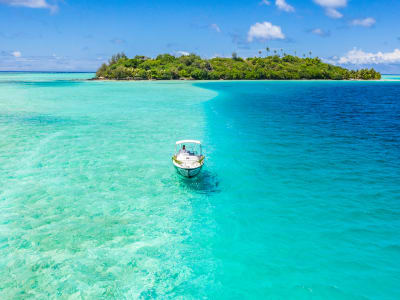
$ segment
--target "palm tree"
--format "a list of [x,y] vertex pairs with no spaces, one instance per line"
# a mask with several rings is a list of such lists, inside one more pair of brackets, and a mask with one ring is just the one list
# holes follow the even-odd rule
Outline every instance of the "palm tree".
[[270,49],[269,47],[266,47],[267,55],[269,55]]
[[297,51],[295,49],[294,53],[296,57],[297,55]]
[[277,54],[277,50],[276,50],[273,51],[275,56]]
[[261,55],[262,51],[260,49],[258,52],[261,57]]
[[309,51],[310,58],[311,58],[312,52],[313,51]]

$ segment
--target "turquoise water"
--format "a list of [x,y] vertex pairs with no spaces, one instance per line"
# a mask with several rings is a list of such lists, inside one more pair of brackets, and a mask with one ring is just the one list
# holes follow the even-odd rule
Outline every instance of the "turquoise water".
[[390,74],[385,74],[383,75],[382,76],[382,80],[393,80],[400,81],[400,75],[393,74],[389,75]]
[[[253,82],[96,82],[76,80],[90,78],[93,74],[20,74],[0,73],[0,273],[0,299],[38,298],[141,299],[166,298],[197,299],[399,299],[400,293],[400,82],[273,81]],[[202,139],[207,160],[205,168],[199,177],[189,180],[180,177],[175,173],[170,160],[175,141],[184,138]]]

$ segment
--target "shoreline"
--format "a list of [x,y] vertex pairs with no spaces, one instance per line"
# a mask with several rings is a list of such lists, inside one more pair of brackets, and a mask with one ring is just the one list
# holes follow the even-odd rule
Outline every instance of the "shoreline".
[[282,82],[286,81],[303,82],[321,81],[324,82],[370,82],[393,81],[395,82],[400,81],[400,79],[396,80],[397,79],[372,79],[368,80],[358,79],[342,79],[344,80],[339,79],[335,80],[336,79],[252,79],[239,79],[235,80],[231,79],[225,80],[226,79],[210,80],[186,79],[143,79],[139,80],[131,79],[106,79],[104,78],[100,79],[94,78],[89,79],[85,79],[84,81],[89,81],[112,82],[269,82],[273,81]]

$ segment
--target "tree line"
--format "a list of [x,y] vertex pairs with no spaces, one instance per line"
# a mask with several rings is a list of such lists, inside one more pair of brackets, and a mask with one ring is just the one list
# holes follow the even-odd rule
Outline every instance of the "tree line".
[[[202,59],[200,56],[193,54],[177,57],[169,54],[162,54],[154,58],[138,55],[132,58],[128,58],[123,52],[112,56],[108,63],[102,64],[96,73],[96,79],[135,80],[175,80],[179,79],[196,80],[258,80],[273,79],[277,80],[306,79],[346,80],[351,79],[365,80],[380,79],[382,75],[373,69],[350,70],[337,66],[323,62],[317,57],[311,58],[311,50],[309,53],[310,57],[300,57],[287,54],[283,52],[278,56],[276,49],[274,54],[263,57],[240,58],[236,53],[233,53],[231,58],[224,58],[218,57],[210,59]],[[269,54],[270,49],[266,48]]]

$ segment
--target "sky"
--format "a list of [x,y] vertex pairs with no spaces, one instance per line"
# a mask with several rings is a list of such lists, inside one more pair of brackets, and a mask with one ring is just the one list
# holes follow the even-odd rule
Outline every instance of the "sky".
[[97,0],[0,0],[0,71],[94,71],[113,54],[122,51],[129,56],[142,55],[153,57],[161,53],[180,55],[195,53],[205,58],[220,57],[230,57],[233,51],[243,58],[267,54],[266,48],[282,53],[320,57],[327,62],[350,68],[372,67],[385,74],[400,74],[400,0],[249,0],[245,1],[227,0],[128,1],[118,0],[111,1]]

